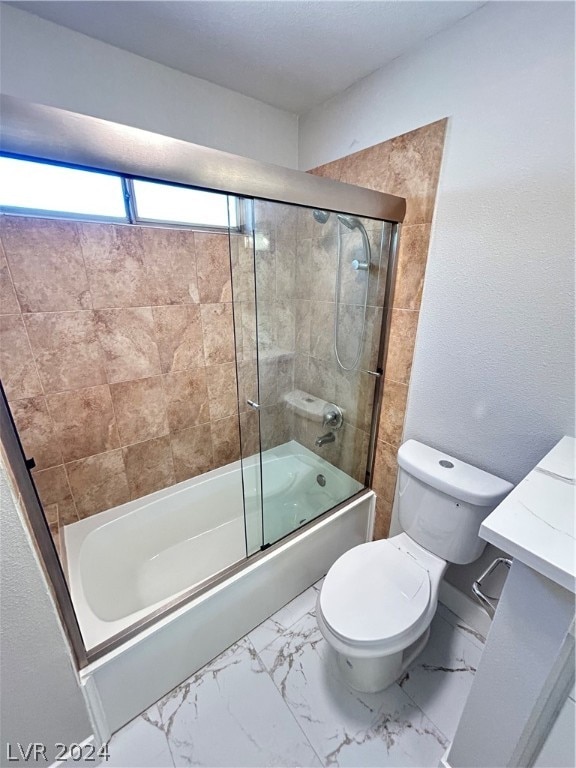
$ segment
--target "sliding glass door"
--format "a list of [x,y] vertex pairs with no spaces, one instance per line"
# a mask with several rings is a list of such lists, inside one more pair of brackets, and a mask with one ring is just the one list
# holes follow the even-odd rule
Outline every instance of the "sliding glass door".
[[247,202],[246,233],[232,237],[232,261],[241,425],[242,457],[249,554],[271,544],[354,495],[365,483],[372,425],[391,226],[384,222],[266,201]]

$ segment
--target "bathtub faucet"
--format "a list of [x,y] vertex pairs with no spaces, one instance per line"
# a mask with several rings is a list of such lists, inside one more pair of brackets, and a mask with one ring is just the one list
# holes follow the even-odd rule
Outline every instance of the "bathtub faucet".
[[335,441],[335,436],[332,431],[327,433],[327,434],[320,436],[316,439],[315,444],[317,447],[321,447],[327,443],[331,443]]

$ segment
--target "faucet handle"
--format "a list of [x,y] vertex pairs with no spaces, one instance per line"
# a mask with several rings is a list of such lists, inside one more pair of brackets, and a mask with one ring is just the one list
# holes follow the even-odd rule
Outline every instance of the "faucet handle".
[[326,427],[337,430],[341,428],[343,424],[343,413],[339,406],[328,402],[324,407],[323,412],[323,426]]

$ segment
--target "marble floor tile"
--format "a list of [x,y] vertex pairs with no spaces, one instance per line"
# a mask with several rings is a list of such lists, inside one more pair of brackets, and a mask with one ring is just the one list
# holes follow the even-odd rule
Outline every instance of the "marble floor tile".
[[282,636],[287,628],[277,619],[275,615],[266,620],[257,627],[251,632],[247,636],[258,653],[275,640]]
[[307,614],[314,612],[318,594],[322,580],[299,595],[253,630],[248,637],[258,653],[280,636],[299,619]]
[[460,630],[466,634],[472,642],[478,646],[481,650],[485,647],[486,640],[485,636],[480,632],[476,630],[459,617],[443,604],[439,602],[437,610],[437,614],[443,618],[455,628]]
[[436,767],[453,736],[483,648],[483,638],[444,606],[439,605],[427,647],[399,682],[379,694],[353,692],[340,681],[333,654],[319,632],[314,615],[320,580],[115,735],[110,742],[109,768],[200,766],[379,766]]
[[136,718],[115,734],[109,743],[109,760],[101,760],[101,765],[111,768],[173,768],[174,764],[165,733],[159,726],[160,718],[157,706],[153,705],[148,711]]
[[158,725],[166,735],[176,766],[312,766],[321,766],[320,762],[265,669],[250,642],[245,638],[222,654],[158,703]]
[[437,766],[448,744],[444,736],[397,684],[378,694],[368,694],[353,692],[341,683],[335,668],[331,650],[321,636],[314,616],[308,613],[259,653],[260,657],[287,704],[325,766],[420,766]]
[[431,626],[431,634],[426,648],[414,662],[399,682],[401,688],[426,714],[444,734],[449,739],[453,739],[462,710],[470,689],[482,652],[475,638],[448,623],[441,615],[436,615]]

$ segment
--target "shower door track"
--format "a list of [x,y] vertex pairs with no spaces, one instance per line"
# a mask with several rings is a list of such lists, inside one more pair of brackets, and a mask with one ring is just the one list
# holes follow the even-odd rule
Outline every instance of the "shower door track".
[[306,173],[250,159],[166,136],[52,107],[30,103],[12,96],[2,95],[0,99],[0,151],[14,155],[32,157],[93,169],[115,172],[131,178],[155,179],[224,193],[346,213],[398,223],[403,222],[407,203],[404,198],[351,185]]

